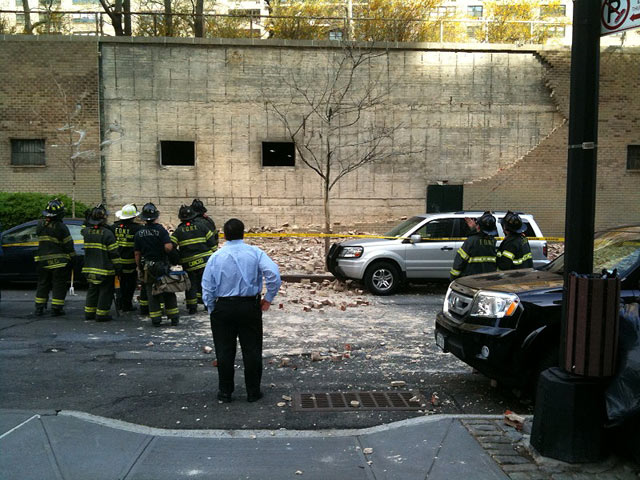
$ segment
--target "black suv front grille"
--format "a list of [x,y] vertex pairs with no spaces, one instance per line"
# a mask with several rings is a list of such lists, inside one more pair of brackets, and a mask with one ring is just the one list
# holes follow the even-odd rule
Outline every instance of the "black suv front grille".
[[454,290],[451,290],[447,300],[448,307],[448,311],[453,318],[460,319],[466,317],[471,307],[473,301],[473,297],[464,294]]

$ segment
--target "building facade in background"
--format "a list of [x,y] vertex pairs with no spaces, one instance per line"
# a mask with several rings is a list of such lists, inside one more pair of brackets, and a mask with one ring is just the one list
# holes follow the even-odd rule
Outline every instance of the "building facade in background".
[[[258,44],[202,39],[192,45],[166,39],[160,44],[152,40],[124,38],[89,39],[81,37],[7,36],[0,40],[0,79],[6,101],[0,105],[0,190],[70,193],[69,136],[64,134],[68,117],[82,134],[83,150],[96,152],[78,166],[78,199],[89,204],[105,199],[111,211],[125,203],[154,201],[163,212],[163,218],[176,224],[178,207],[196,197],[203,199],[214,219],[243,218],[248,226],[277,226],[287,223],[304,228],[323,224],[322,187],[317,175],[300,161],[281,121],[268,107],[267,94],[286,104],[292,94],[283,80],[292,76],[313,87],[343,49],[333,43],[262,41]],[[433,186],[457,192],[465,209],[515,209],[534,214],[546,235],[563,235],[566,174],[570,55],[569,48],[465,46],[459,50],[419,44],[406,44],[381,50],[382,54],[356,82],[366,85],[367,77],[381,78],[389,94],[372,120],[402,125],[394,134],[395,149],[415,152],[357,169],[340,181],[331,194],[333,223],[373,226],[425,211]],[[603,49],[601,67],[596,226],[601,227],[640,221],[640,97],[628,83],[640,69],[640,48]],[[100,148],[110,125],[118,125],[124,134],[117,141]]]

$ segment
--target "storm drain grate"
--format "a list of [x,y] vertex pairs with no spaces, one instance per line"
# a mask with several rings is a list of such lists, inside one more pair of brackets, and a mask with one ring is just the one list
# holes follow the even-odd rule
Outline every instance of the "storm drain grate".
[[[425,401],[422,395],[407,391],[378,392],[374,391],[364,392],[360,391],[354,392],[314,393],[294,393],[294,411],[326,411],[369,410],[418,410],[424,407]],[[359,402],[354,407],[351,402]]]

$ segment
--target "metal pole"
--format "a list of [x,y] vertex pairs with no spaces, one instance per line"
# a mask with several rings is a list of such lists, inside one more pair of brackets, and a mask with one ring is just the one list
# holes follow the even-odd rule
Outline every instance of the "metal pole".
[[592,0],[574,0],[574,13],[571,64],[567,183],[565,233],[565,281],[569,272],[592,273],[593,263],[593,243],[595,208],[598,108],[599,63],[600,51],[600,3]]

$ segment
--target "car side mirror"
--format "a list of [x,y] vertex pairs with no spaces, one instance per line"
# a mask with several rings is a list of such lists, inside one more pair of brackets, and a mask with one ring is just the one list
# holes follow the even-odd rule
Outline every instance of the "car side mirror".
[[410,243],[414,244],[416,243],[420,243],[422,239],[421,235],[417,234],[414,234],[410,236]]

